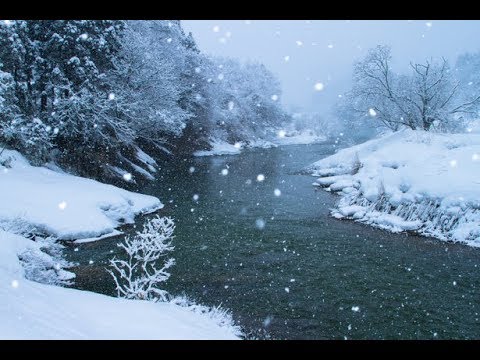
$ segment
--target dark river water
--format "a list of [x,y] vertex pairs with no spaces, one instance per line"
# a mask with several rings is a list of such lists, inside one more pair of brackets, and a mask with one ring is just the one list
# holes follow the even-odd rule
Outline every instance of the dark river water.
[[[174,295],[186,294],[200,304],[227,307],[249,338],[304,339],[478,339],[480,335],[480,250],[469,247],[406,234],[393,234],[357,223],[335,219],[329,216],[329,210],[339,197],[313,187],[314,177],[297,174],[303,167],[331,153],[333,149],[332,143],[309,145],[297,145],[247,151],[239,155],[188,159],[160,170],[163,177],[140,191],[159,197],[166,205],[160,214],[174,217],[176,225],[173,256],[177,261],[164,288]],[[76,287],[114,295],[113,281],[105,271],[107,261],[116,249],[117,237],[66,249],[68,259],[78,262]],[[259,174],[266,176],[263,182],[256,181]],[[228,175],[221,175],[224,169],[228,170]],[[145,220],[139,219],[137,227]]]

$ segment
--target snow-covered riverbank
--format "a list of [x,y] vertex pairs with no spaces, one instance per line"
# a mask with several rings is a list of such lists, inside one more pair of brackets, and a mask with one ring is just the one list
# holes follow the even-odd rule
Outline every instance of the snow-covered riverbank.
[[352,219],[395,232],[409,230],[444,240],[460,241],[473,246],[480,246],[480,134],[438,134],[407,130],[391,134],[340,151],[309,166],[307,170],[318,178],[314,184],[339,193],[341,198],[336,208],[331,212],[335,217]]
[[245,149],[264,148],[268,148],[286,145],[305,145],[323,142],[327,140],[326,136],[316,134],[315,132],[307,130],[303,131],[291,131],[279,130],[275,138],[271,139],[271,141],[262,139],[252,140],[247,143],[239,142],[232,144],[218,139],[212,140],[210,144],[213,147],[209,150],[196,151],[193,155],[198,157],[203,156],[235,155],[240,153]]
[[91,238],[115,233],[115,228],[123,223],[132,223],[135,215],[155,211],[163,206],[158,198],[134,193],[95,181],[57,172],[40,167],[34,167],[18,152],[5,150],[0,157],[0,209],[0,322],[0,338],[7,339],[235,339],[240,332],[232,325],[231,318],[218,311],[210,312],[200,307],[179,305],[172,303],[157,303],[119,299],[98,294],[29,281],[26,269],[21,263],[19,257],[24,261],[33,258],[52,267],[52,272],[67,280],[69,275],[60,266],[61,259],[56,259],[41,251],[40,244],[21,235],[25,232],[69,240]]

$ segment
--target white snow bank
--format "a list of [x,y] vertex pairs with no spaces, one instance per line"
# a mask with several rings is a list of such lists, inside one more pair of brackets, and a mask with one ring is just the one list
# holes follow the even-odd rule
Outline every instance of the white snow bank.
[[221,140],[214,140],[211,142],[212,150],[206,150],[196,151],[193,155],[198,157],[205,156],[228,155],[232,155],[239,154],[243,145],[242,143],[238,143],[233,145]]
[[280,145],[305,145],[323,142],[327,140],[326,136],[316,134],[313,130],[293,131],[289,131],[281,130],[277,133],[277,137],[274,141],[275,144]]
[[327,190],[340,192],[342,198],[333,213],[335,217],[348,217],[393,231],[412,230],[441,239],[465,242],[473,246],[480,246],[480,134],[437,134],[420,131],[406,130],[391,134],[342,150],[309,166],[308,170],[315,176],[320,176],[315,185],[326,187]]
[[228,324],[222,326],[218,315],[201,314],[193,309],[170,303],[156,303],[145,301],[128,300],[77,290],[42,284],[25,279],[24,270],[18,261],[18,255],[35,246],[35,242],[0,230],[0,339],[236,339],[239,333],[238,329]]
[[113,233],[116,227],[122,223],[133,223],[135,215],[156,211],[164,206],[156,197],[138,194],[92,180],[57,172],[41,167],[32,167],[22,155],[15,151],[5,150],[0,158],[0,221],[9,222],[19,218],[35,227],[39,232],[43,232],[61,239],[69,240],[87,238],[94,238]]

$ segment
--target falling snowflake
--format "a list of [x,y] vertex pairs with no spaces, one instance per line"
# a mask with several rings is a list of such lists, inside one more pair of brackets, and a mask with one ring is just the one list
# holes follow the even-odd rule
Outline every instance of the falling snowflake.
[[455,281],[453,281],[453,286],[456,286],[457,284],[457,282]]
[[168,38],[166,41],[168,42],[166,43],[171,43],[172,42],[172,38]]
[[274,190],[274,195],[278,197],[281,196],[281,190],[277,188],[275,189]]
[[368,111],[368,112],[371,117],[375,117],[377,114],[377,112],[372,108],[371,107]]
[[293,277],[291,280],[290,278],[290,282],[292,282],[292,283],[296,281]]
[[278,95],[275,94],[271,96],[271,98],[273,101],[277,101],[278,99]]
[[193,200],[196,201],[200,200],[199,199],[199,195],[198,194],[194,194],[193,196]]
[[234,147],[238,149],[240,149],[242,146],[243,145],[239,142],[235,142]]
[[278,137],[280,138],[284,138],[286,135],[286,131],[284,130],[279,130],[277,134]]
[[472,156],[472,160],[474,161],[478,161],[480,158],[480,156],[476,153],[475,152]]
[[94,261],[93,260],[89,260],[89,263],[90,265],[94,263]]
[[256,227],[261,230],[264,229],[265,225],[265,221],[262,219],[260,218],[255,221],[255,223]]
[[132,179],[132,174],[130,173],[127,173],[123,174],[123,179],[126,181],[131,181]]
[[225,74],[221,73],[216,77],[220,80],[223,80],[224,79],[224,75]]
[[474,83],[471,81],[467,84],[470,86]]
[[456,160],[453,160],[449,161],[450,166],[452,167],[456,167],[457,165],[457,161]]
[[331,49],[335,46],[333,44],[329,44],[327,47],[330,49]]
[[233,110],[233,109],[235,105],[233,101],[229,101],[228,104],[228,110],[231,110],[229,111]]
[[189,173],[191,173],[191,174],[195,172],[195,167],[191,166],[189,169]]
[[299,40],[296,41],[297,46],[302,46],[303,44],[303,42]]
[[284,60],[285,62],[289,62],[290,60],[290,56],[286,55],[288,56],[284,56]]
[[46,126],[45,130],[46,132],[50,132],[51,130],[51,126]]
[[258,182],[261,182],[265,180],[265,176],[262,174],[257,175],[257,178],[256,178]]
[[201,68],[200,67],[196,67],[195,69],[195,73],[197,73],[197,74],[201,72]]
[[284,288],[285,292],[289,293],[290,291],[289,287],[286,287]]
[[221,175],[225,176],[228,175],[228,171],[229,173],[228,169],[222,169],[221,171]]
[[220,37],[222,38],[219,38],[219,42],[225,44],[227,41],[228,40],[224,37]]
[[320,82],[319,82],[314,85],[314,89],[317,91],[322,91],[324,88],[324,84]]
[[67,203],[64,201],[63,201],[58,204],[58,208],[61,210],[63,210],[67,207]]
[[361,309],[357,306],[354,306],[350,309],[354,312],[359,312],[360,310]]
[[228,31],[225,33],[225,37],[230,38],[232,34],[230,31]]
[[219,32],[220,31],[220,27],[217,25],[212,28],[213,32]]
[[248,179],[244,182],[248,185],[251,185],[252,184],[252,180],[250,179]]
[[114,100],[115,98],[115,94],[114,93],[110,93],[108,96],[108,100]]
[[55,135],[58,134],[59,130],[58,128],[54,128],[53,132]]
[[263,322],[264,327],[268,327],[271,323],[271,322],[273,319],[273,317],[269,315],[270,316],[267,316]]
[[19,287],[19,283],[18,280],[12,280],[11,285],[13,288],[17,288]]
[[426,22],[426,24],[425,25],[430,28],[431,28],[433,24],[431,23],[433,22]]
[[88,38],[88,34],[84,33],[80,35],[80,39],[83,40],[87,40]]

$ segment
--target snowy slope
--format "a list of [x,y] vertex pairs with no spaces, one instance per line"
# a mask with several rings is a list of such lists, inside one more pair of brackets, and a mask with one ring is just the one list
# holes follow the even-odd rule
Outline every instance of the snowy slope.
[[136,214],[151,212],[163,207],[162,203],[155,197],[138,194],[92,180],[61,173],[44,168],[31,166],[23,156],[15,151],[5,150],[1,156],[0,161],[9,160],[11,168],[0,166],[0,221],[7,222],[19,218],[36,227],[38,231],[47,233],[62,239],[92,238],[107,234],[114,234],[114,229],[121,223],[132,223]]
[[0,230],[0,339],[235,339],[239,330],[231,326],[219,326],[218,321],[205,314],[196,313],[186,308],[169,303],[157,303],[120,299],[83,291],[42,284],[26,280],[17,256],[27,248],[35,245],[33,241]]
[[311,165],[308,169],[315,176],[320,177],[314,184],[340,193],[342,197],[333,215],[339,218],[347,217],[393,231],[413,230],[442,239],[465,242],[473,246],[480,246],[480,134],[437,134],[408,130],[391,134],[340,151]]

